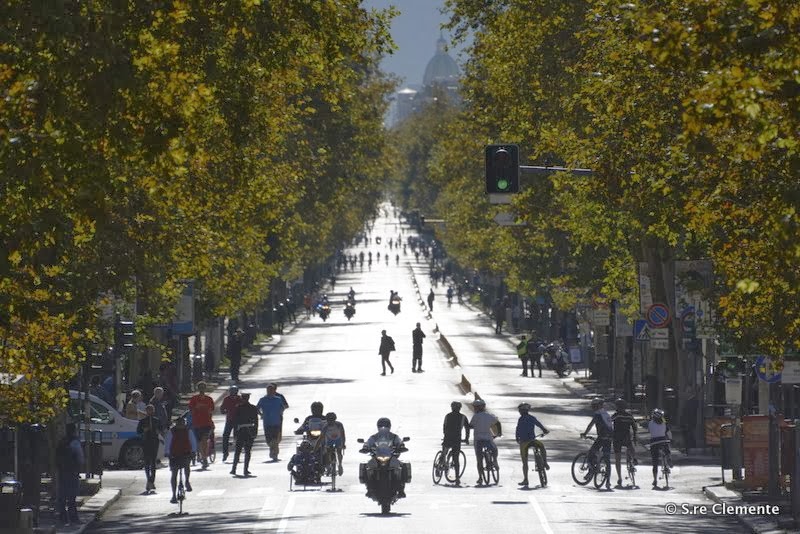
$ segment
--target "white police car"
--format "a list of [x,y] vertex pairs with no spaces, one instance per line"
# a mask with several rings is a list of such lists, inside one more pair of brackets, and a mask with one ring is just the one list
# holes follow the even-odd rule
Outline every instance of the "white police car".
[[[127,418],[104,401],[94,395],[89,394],[90,414],[90,430],[102,432],[103,463],[113,463],[128,469],[141,469],[144,464],[144,456],[143,445],[140,437],[136,432],[139,421]],[[70,402],[68,408],[68,412],[71,419],[78,423],[84,421],[84,404],[83,393],[70,389]],[[158,458],[163,457],[163,439],[160,439]]]

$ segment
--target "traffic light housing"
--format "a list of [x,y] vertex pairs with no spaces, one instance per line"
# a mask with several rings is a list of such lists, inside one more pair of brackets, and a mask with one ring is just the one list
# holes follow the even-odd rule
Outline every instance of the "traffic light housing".
[[130,354],[133,350],[135,343],[135,323],[132,321],[128,321],[117,318],[115,324],[114,341],[115,355],[119,357],[124,354]]
[[519,184],[519,150],[517,145],[487,145],[485,151],[485,182],[487,194],[509,194],[518,193],[520,189]]

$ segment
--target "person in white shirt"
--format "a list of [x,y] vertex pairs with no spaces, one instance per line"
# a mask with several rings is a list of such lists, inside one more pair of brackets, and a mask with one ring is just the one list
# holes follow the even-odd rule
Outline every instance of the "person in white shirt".
[[[476,455],[477,465],[479,474],[478,485],[484,484],[483,475],[483,460],[481,452],[485,445],[491,452],[496,466],[498,452],[494,440],[495,435],[498,437],[502,436],[502,429],[501,424],[497,417],[485,411],[486,403],[481,398],[473,402],[475,413],[470,421],[469,425],[474,433],[474,448]],[[493,428],[497,426],[497,433],[493,434]],[[484,482],[489,485],[489,479]]]
[[648,423],[648,428],[650,435],[650,449],[652,462],[653,482],[653,486],[657,488],[657,478],[659,463],[659,454],[662,449],[664,452],[668,470],[672,466],[670,446],[671,436],[670,426],[666,423],[663,410],[656,408],[651,415],[651,419]]

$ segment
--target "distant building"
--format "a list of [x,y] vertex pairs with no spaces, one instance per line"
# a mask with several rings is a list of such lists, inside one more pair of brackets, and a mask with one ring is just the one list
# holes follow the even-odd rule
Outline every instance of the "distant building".
[[436,44],[436,51],[433,57],[428,62],[423,75],[423,86],[419,90],[406,86],[395,93],[391,107],[389,126],[394,126],[421,109],[440,95],[444,94],[452,105],[459,106],[461,102],[459,91],[461,72],[456,62],[446,51],[446,41],[440,36]]

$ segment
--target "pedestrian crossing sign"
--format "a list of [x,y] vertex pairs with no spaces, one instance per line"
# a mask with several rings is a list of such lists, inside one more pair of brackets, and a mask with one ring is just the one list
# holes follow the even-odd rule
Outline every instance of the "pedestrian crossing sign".
[[650,341],[651,337],[650,332],[647,325],[647,321],[643,320],[637,320],[634,325],[634,336],[637,341],[641,341],[646,342]]

